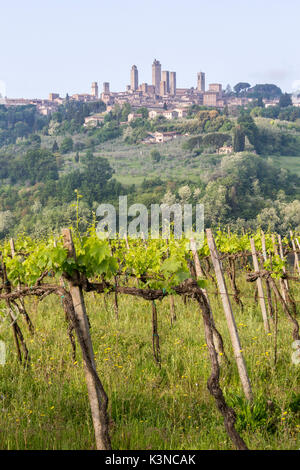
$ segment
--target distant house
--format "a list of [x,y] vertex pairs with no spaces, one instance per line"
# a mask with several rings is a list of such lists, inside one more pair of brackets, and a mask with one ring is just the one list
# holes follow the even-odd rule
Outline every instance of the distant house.
[[176,111],[178,116],[178,118],[184,118],[186,117],[188,113],[186,109],[184,108],[177,108],[173,111]]
[[293,94],[292,99],[293,106],[298,107],[300,107],[300,95],[294,95]]
[[231,146],[224,146],[220,148],[219,148],[217,152],[219,154],[229,154],[233,153],[233,147]]
[[130,122],[136,119],[144,117],[142,116],[144,115],[137,113],[130,113],[128,116],[128,122]]
[[172,120],[176,118],[178,118],[178,112],[175,110],[168,110],[163,112],[163,116],[168,120]]
[[104,116],[100,114],[93,114],[95,115],[91,115],[85,118],[84,123],[84,127],[97,127],[100,123],[104,122]]
[[149,113],[149,119],[154,119],[158,116],[163,114],[163,110],[150,110]]
[[148,133],[148,136],[141,142],[144,144],[150,144],[163,143],[176,139],[179,134],[176,132],[157,132],[153,133]]
[[171,132],[156,132],[155,131],[154,136],[156,143],[162,143],[167,142],[176,138],[177,138],[178,133],[173,131]]
[[267,108],[277,106],[279,105],[279,100],[277,99],[271,100],[263,99],[263,104],[264,102],[265,108]]

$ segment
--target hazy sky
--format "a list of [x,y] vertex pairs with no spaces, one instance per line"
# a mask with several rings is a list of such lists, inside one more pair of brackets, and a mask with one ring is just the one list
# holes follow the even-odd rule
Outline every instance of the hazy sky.
[[196,86],[197,71],[206,71],[208,83],[221,82],[225,88],[229,82],[233,87],[238,81],[247,81],[253,85],[257,83],[277,83],[284,91],[291,91],[293,82],[300,79],[300,30],[299,26],[300,10],[300,0],[96,0],[0,0],[0,39],[1,51],[0,74],[0,93],[5,82],[7,97],[47,97],[49,92],[58,92],[62,95],[89,92],[91,81],[98,81],[101,90],[103,81],[110,81],[112,91],[123,91],[130,80],[130,68],[134,63],[138,66],[140,82],[151,82],[151,65],[155,57],[161,61],[163,70],[177,71],[177,87]]

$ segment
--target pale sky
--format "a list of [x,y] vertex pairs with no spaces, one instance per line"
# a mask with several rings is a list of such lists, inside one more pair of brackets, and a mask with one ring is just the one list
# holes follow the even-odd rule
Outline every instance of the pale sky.
[[177,71],[177,87],[196,87],[197,71],[205,71],[207,83],[222,83],[224,87],[229,83],[233,86],[240,81],[246,81],[253,85],[257,83],[275,83],[285,91],[291,92],[293,83],[300,79],[299,47],[300,41],[300,0],[96,0],[0,0],[0,40],[1,50],[0,73],[0,91],[3,95],[4,83],[7,97],[46,98],[50,92],[57,92],[61,95],[90,92],[91,81],[97,81],[101,92],[104,80],[110,82],[112,91],[123,91],[130,82],[130,69],[133,64],[137,65],[139,72],[139,81],[151,83],[151,65],[154,58],[160,60],[163,70]]

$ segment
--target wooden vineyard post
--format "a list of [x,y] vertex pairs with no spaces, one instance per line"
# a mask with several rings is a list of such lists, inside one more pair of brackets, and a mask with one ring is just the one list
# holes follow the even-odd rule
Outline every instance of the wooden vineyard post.
[[294,232],[290,231],[290,235],[292,246],[292,250],[293,248],[295,263],[295,267],[297,271],[299,276],[300,276],[300,267],[298,255],[294,238],[293,233]]
[[[213,333],[213,339],[216,350],[218,354],[218,361],[220,364],[222,356],[228,363],[228,359],[224,351],[224,347],[223,340],[218,330],[216,329],[213,317],[213,315],[207,292],[205,288],[202,288],[201,290],[206,298],[209,309],[212,329]],[[190,238],[190,245],[193,256],[197,281],[204,277],[204,275],[200,262],[194,238]]]
[[[118,299],[118,295],[116,290],[115,288],[114,295],[114,308],[116,320],[120,319],[119,318],[119,310]],[[114,276],[115,287],[117,288],[118,284],[118,276]],[[111,245],[111,241],[109,240],[110,249],[111,253],[111,256],[113,256],[113,252],[114,252],[113,248]]]
[[[175,306],[174,296],[171,294],[170,296],[169,294],[170,311],[170,315],[171,327],[177,319],[176,313]],[[170,240],[166,239],[167,249],[167,257],[169,257],[169,241]]]
[[[287,302],[286,293],[284,286],[284,282],[283,279],[280,278],[279,281],[282,297],[283,298],[285,302]],[[279,256],[278,246],[277,246],[275,238],[275,237],[274,233],[272,236],[272,240],[274,252],[276,256]]]
[[218,286],[222,301],[225,315],[231,339],[231,341],[240,378],[245,396],[249,401],[253,401],[253,396],[250,382],[244,358],[242,353],[240,341],[231,305],[226,286],[221,264],[211,229],[206,230],[208,244],[210,251],[212,261],[216,275]]
[[[24,363],[26,367],[30,362],[30,357],[24,337],[20,328],[17,321],[17,317],[15,314],[10,301],[6,299],[6,305],[8,309],[12,327],[13,331],[14,340],[16,347],[18,359],[21,364],[23,361],[20,347],[20,343],[24,354],[24,358],[25,362]],[[11,293],[11,285],[8,279],[6,270],[6,266],[3,260],[3,256],[1,252],[1,263],[3,284],[5,293],[7,294]]]
[[198,254],[196,247],[196,244],[194,238],[191,238],[190,241],[191,250],[193,255],[196,273],[198,279],[206,277],[205,276],[203,270],[202,270]]
[[[25,308],[24,299],[20,296],[19,303],[16,301],[12,302],[14,306],[21,315],[23,315],[28,326],[29,330],[32,335],[34,335],[34,326]],[[10,241],[11,254],[12,258],[14,258],[16,254],[15,250],[15,246],[13,238],[11,238]],[[20,290],[21,286],[19,282],[18,286],[18,290]]]
[[[266,278],[265,281],[266,285],[267,295],[268,305],[270,318],[273,320],[274,314],[274,310],[272,302],[272,298],[271,289],[269,281],[270,280]],[[266,244],[265,235],[263,231],[261,231],[261,236],[262,250],[263,260],[266,262],[268,259],[266,247]]]
[[[257,279],[257,284],[259,300],[264,324],[264,328],[267,333],[269,333],[270,329],[267,315],[267,311],[264,297],[263,284],[260,275]],[[254,268],[255,272],[259,272],[260,271],[256,250],[255,243],[254,239],[250,239],[251,249]]]
[[170,295],[169,298],[170,305],[170,309],[171,325],[177,320],[175,308],[174,296],[172,295]]
[[[280,256],[281,260],[284,260],[284,256],[282,242],[281,235],[278,234],[278,240]],[[289,287],[287,279],[285,279],[284,282],[285,287],[287,291],[289,291]],[[283,266],[283,271],[286,275],[286,268],[287,267]]]
[[125,232],[124,237],[125,241],[127,250],[129,251],[130,247],[129,249],[129,245],[127,235]]
[[160,347],[159,343],[158,326],[158,321],[156,305],[154,299],[152,302],[152,337],[153,353],[154,359],[158,366],[161,368],[161,362]]
[[[111,446],[108,428],[108,420],[107,409],[108,399],[101,382],[97,374],[91,337],[84,299],[78,271],[75,271],[71,280],[69,276],[64,276],[67,278],[74,309],[75,322],[74,326],[82,351],[85,375],[95,435],[97,450],[110,450]],[[76,254],[70,229],[63,229],[62,232],[64,242],[64,246],[68,253],[68,257],[76,259]]]

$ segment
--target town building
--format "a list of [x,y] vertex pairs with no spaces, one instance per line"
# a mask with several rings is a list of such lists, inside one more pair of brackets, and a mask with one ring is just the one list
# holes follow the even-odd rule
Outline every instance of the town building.
[[170,72],[168,71],[162,71],[162,81],[166,82],[166,93],[170,93]]
[[170,72],[170,94],[174,96],[176,95],[176,72]]
[[109,94],[110,92],[110,86],[109,82],[104,82],[103,85],[103,94]]
[[217,93],[219,98],[223,97],[222,96],[222,85],[220,84],[209,84],[209,92],[213,92]]
[[133,65],[131,71],[131,84],[130,86],[131,90],[135,91],[138,90],[138,70],[136,65]]
[[231,146],[224,146],[220,148],[219,148],[217,152],[217,153],[223,155],[221,154],[227,155],[233,153],[233,147]]
[[130,122],[136,119],[142,118],[143,116],[142,114],[138,113],[130,113],[128,116],[128,122]]
[[97,82],[93,82],[91,88],[91,94],[94,98],[98,99],[98,84]]
[[160,96],[165,96],[167,93],[167,82],[165,81],[161,81],[160,84]]
[[152,84],[155,88],[155,91],[158,96],[160,93],[161,72],[161,65],[159,61],[155,59],[152,65]]
[[197,90],[204,93],[205,91],[205,73],[203,72],[199,72],[197,75]]
[[57,93],[50,93],[49,96],[49,101],[53,101],[61,96]]
[[102,114],[94,114],[85,118],[84,123],[84,127],[97,127],[99,124],[104,122],[104,115]]

